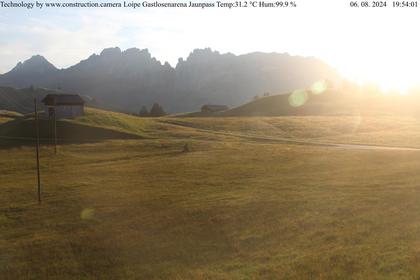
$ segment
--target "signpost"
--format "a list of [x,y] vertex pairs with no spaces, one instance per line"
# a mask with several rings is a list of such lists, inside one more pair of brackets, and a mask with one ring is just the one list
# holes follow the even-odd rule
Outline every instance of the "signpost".
[[53,115],[54,119],[54,151],[56,155],[57,153],[57,127],[56,118],[55,107],[54,109],[54,117]]
[[[52,128],[53,133],[54,149],[54,153],[57,154],[57,129],[56,118],[55,107],[49,107],[48,109],[49,117],[49,121],[50,125],[49,126],[51,131]],[[52,126],[51,124],[52,122]]]
[[37,171],[37,175],[38,195],[38,202],[40,205],[41,201],[41,189],[40,172],[39,153],[39,130],[38,117],[37,106],[37,102],[36,98],[34,98],[35,116],[35,120],[36,140],[36,159]]

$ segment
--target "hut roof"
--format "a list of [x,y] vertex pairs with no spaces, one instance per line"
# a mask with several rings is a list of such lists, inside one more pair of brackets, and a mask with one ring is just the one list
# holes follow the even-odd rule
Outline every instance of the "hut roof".
[[51,106],[70,105],[83,105],[85,102],[81,96],[77,94],[49,94],[41,101],[47,106]]

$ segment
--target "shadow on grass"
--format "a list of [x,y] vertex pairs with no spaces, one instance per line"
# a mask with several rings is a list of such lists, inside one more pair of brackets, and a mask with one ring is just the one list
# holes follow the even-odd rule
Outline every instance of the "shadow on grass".
[[[65,144],[75,144],[92,143],[115,139],[143,139],[140,135],[125,132],[108,128],[91,126],[64,120],[65,121],[57,121],[57,143],[62,145]],[[34,120],[30,118],[17,118],[13,120],[2,124],[0,124],[0,149],[6,149],[15,147],[36,145],[36,133]],[[54,142],[54,128],[52,123],[47,120],[40,120],[39,125],[40,144],[50,144]]]

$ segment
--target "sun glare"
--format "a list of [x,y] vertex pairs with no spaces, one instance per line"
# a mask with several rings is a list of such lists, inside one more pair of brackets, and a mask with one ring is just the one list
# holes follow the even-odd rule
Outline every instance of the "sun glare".
[[355,83],[361,86],[373,85],[377,87],[385,94],[392,92],[393,93],[405,94],[409,89],[415,86],[418,82],[415,77],[411,77],[411,73],[401,70],[400,74],[396,72],[391,72],[387,69],[382,69],[381,70],[379,66],[376,70],[372,70],[371,73],[364,75],[359,71],[356,73],[350,73],[346,71],[342,71],[342,75],[346,78]]
[[344,61],[340,61],[336,67],[342,76],[360,85],[376,85],[384,93],[396,93],[403,94],[420,83],[420,78],[417,74],[415,65],[417,60],[408,56],[404,57],[384,57],[380,58],[376,58],[366,57],[353,62],[351,57]]

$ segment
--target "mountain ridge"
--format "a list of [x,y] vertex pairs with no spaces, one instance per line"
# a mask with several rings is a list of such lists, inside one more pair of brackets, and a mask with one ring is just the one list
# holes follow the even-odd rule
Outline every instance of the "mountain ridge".
[[250,100],[253,96],[267,92],[277,93],[310,86],[314,82],[321,79],[339,80],[340,76],[335,70],[320,60],[313,57],[292,56],[288,54],[255,52],[241,55],[237,55],[230,53],[220,53],[209,48],[193,50],[186,59],[180,58],[174,67],[167,62],[163,63],[152,56],[148,49],[130,48],[123,51],[118,47],[104,49],[99,54],[94,54],[76,64],[66,68],[58,69],[46,59],[39,55],[34,56],[27,60],[19,63],[10,71],[0,76],[0,86],[10,86],[18,88],[23,88],[33,86],[76,92],[94,97],[102,102],[104,108],[132,112],[137,112],[143,104],[149,106],[155,102],[161,103],[168,112],[179,112],[195,110],[205,103],[217,103],[235,106]]

